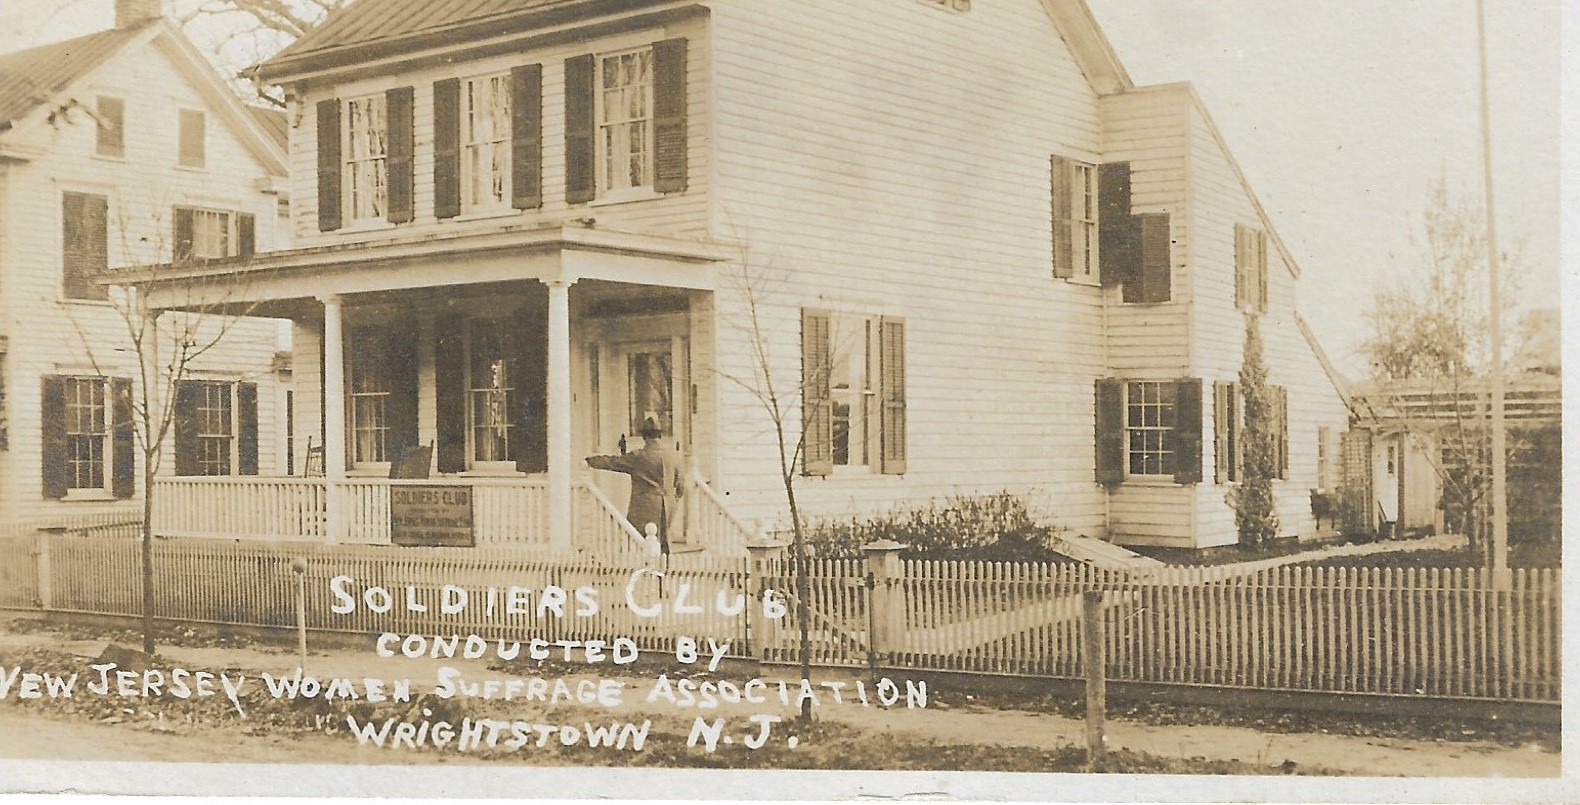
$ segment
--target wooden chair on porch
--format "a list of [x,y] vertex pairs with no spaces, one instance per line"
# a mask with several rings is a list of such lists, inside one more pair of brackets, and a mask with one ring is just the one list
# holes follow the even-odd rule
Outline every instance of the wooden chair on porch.
[[315,446],[313,437],[309,435],[303,467],[303,477],[323,477],[325,473],[325,457],[324,446],[320,444]]

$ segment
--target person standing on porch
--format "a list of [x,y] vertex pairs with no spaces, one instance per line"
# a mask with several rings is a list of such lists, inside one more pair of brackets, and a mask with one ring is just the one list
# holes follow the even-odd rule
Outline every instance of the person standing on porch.
[[644,445],[636,452],[615,456],[590,456],[585,461],[591,468],[626,473],[632,477],[631,493],[626,518],[639,533],[645,534],[648,523],[656,525],[662,553],[668,554],[671,521],[679,507],[679,500],[684,494],[685,463],[677,450],[663,443],[664,431],[654,418],[646,418],[641,429]]

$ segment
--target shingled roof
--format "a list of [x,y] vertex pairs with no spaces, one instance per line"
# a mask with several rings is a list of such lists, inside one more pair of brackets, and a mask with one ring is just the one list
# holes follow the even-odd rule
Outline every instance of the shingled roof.
[[490,18],[548,6],[565,4],[566,0],[443,0],[357,0],[349,6],[332,14],[320,26],[309,32],[274,57],[273,61],[289,60],[316,52],[352,45],[366,45],[410,35],[439,30],[462,24],[475,24]]
[[151,19],[135,24],[54,43],[0,55],[0,131],[11,128],[14,122],[102,64],[155,21]]
[[283,151],[288,150],[288,121],[287,116],[283,111],[249,105],[245,107],[248,112],[275,144]]

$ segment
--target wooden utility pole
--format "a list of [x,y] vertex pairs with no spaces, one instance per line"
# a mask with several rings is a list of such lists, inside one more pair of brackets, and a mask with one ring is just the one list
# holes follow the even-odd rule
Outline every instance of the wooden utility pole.
[[1489,337],[1491,354],[1490,367],[1492,481],[1491,566],[1493,583],[1497,589],[1510,589],[1511,579],[1507,563],[1508,541],[1506,462],[1505,388],[1501,318],[1500,262],[1497,247],[1492,140],[1485,0],[1477,0],[1479,54],[1480,58],[1480,120],[1482,133],[1489,295]]

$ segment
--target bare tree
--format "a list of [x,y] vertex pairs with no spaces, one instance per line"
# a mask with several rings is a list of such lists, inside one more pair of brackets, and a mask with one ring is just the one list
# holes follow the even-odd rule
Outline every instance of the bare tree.
[[[157,484],[165,450],[180,413],[177,404],[181,385],[193,377],[193,370],[255,309],[251,303],[237,301],[244,287],[242,265],[231,272],[173,283],[182,268],[174,263],[136,270],[130,284],[112,286],[106,296],[124,334],[124,340],[117,343],[91,334],[71,303],[59,302],[96,374],[108,382],[110,353],[130,355],[137,363],[136,379],[124,392],[127,398],[110,401],[130,409],[133,434],[142,469],[141,577],[142,588],[143,652],[151,655],[155,650],[155,590],[152,546]],[[176,297],[157,307],[150,303],[147,288],[162,287],[178,289]],[[122,234],[147,229],[123,219],[117,228]],[[151,232],[167,230],[155,213]],[[123,254],[137,253],[131,243],[122,243]],[[115,282],[114,269],[102,279]]]

